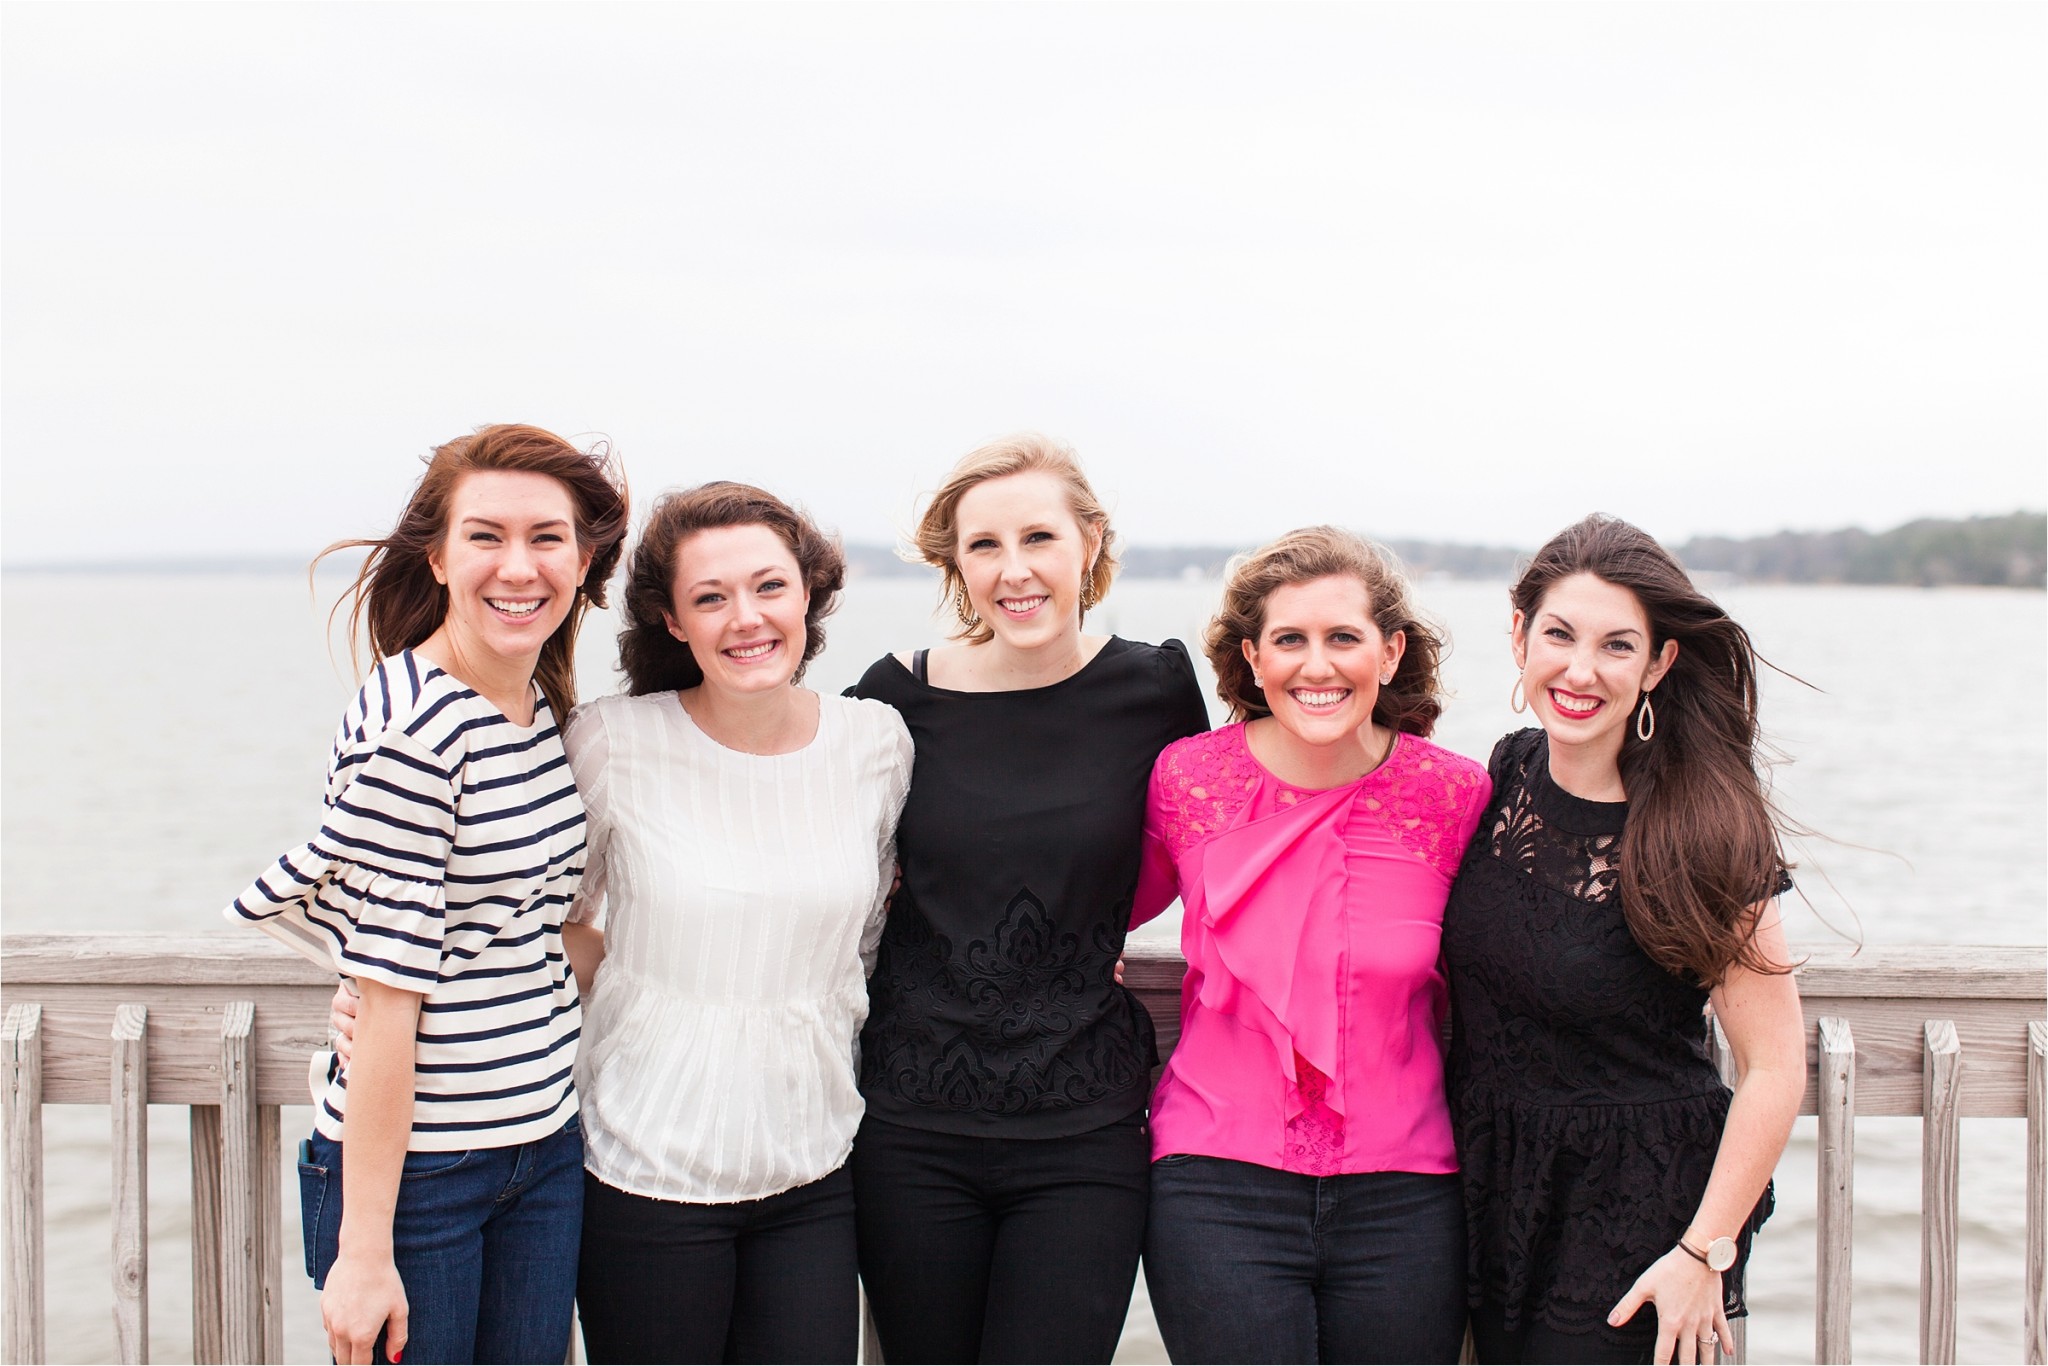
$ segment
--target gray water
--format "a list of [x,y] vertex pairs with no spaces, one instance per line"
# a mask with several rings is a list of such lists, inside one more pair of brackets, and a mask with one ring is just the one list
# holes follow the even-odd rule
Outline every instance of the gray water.
[[[301,576],[15,574],[1,582],[0,845],[7,931],[206,931],[221,927],[217,911],[265,863],[313,829],[332,728],[353,689],[344,650],[330,663],[324,604],[339,582],[325,579],[317,608]],[[1771,660],[1814,686],[1767,679],[1764,722],[1793,762],[1776,771],[1784,808],[1828,837],[1795,850],[1804,900],[1786,901],[1793,944],[2044,943],[2048,886],[2048,632],[2041,593],[1733,586],[1719,594]],[[94,1107],[50,1107],[46,1113],[50,1359],[111,1361],[107,1113]],[[1862,1119],[1857,1130],[1855,1349],[1863,1362],[1917,1359],[1919,1121]],[[2019,1359],[2024,1201],[2020,1120],[1964,1121],[1959,1352],[1964,1362]],[[1759,1242],[1752,1279],[1751,1359],[1811,1361],[1815,1134],[1803,1119],[1778,1173],[1780,1209]],[[1451,630],[1446,675],[1456,694],[1436,738],[1478,759],[1512,726],[1504,585],[1427,581],[1418,596]],[[191,1359],[184,1110],[151,1109],[151,1338],[155,1360]],[[810,679],[821,690],[843,689],[883,652],[937,642],[929,587],[913,580],[858,580],[849,591]],[[1218,592],[1212,582],[1122,582],[1090,625],[1147,641],[1177,635],[1195,647]],[[295,1219],[287,1219],[287,1359],[325,1360],[314,1292],[301,1274]],[[582,684],[586,697],[614,689],[611,618],[598,614],[584,634]],[[1165,1360],[1141,1286],[1118,1360]],[[308,1127],[308,1113],[286,1111],[288,1136]],[[1143,933],[1172,938],[1178,927],[1170,916]]]

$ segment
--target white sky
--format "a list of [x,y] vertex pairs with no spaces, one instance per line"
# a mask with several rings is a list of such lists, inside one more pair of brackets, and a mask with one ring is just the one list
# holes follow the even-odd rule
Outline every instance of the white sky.
[[488,420],[610,436],[641,494],[714,477],[748,478],[801,501],[853,539],[887,538],[957,456],[989,436],[1031,425],[1074,441],[1133,541],[1245,543],[1309,521],[1337,520],[1377,534],[1530,545],[1593,507],[1631,516],[1665,539],[2042,507],[2047,476],[2048,8],[2037,4],[1275,7],[11,5],[0,18],[3,553],[9,562],[291,552],[386,527],[428,446]]

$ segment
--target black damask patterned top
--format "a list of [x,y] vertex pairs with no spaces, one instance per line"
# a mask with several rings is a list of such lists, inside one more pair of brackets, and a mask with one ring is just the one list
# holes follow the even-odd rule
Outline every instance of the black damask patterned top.
[[954,1133],[1053,1138],[1086,1132],[1144,1108],[1155,1058],[1151,1021],[1133,995],[1114,981],[1138,875],[1147,785],[1154,761],[1165,745],[1208,726],[1191,659],[1178,640],[1157,647],[1113,637],[1079,673],[1047,688],[970,694],[933,687],[891,655],[874,664],[852,691],[898,709],[916,746],[912,782],[896,840],[904,878],[883,931],[861,1043],[860,1083],[870,1114],[895,1124]]
[[[1450,1104],[1467,1198],[1470,1302],[1489,1301],[1503,1309],[1511,1330],[1534,1320],[1566,1333],[1608,1333],[1604,1317],[1646,1267],[1670,1250],[1697,1210],[1715,1158],[1731,1095],[1711,1061],[1704,987],[1664,970],[1643,953],[1628,929],[1620,904],[1618,859],[1628,805],[1585,801],[1566,793],[1549,777],[1544,732],[1535,728],[1508,735],[1495,747],[1489,766],[1494,793],[1449,897],[1443,939],[1453,1001],[1454,1035],[1448,1063]],[[1722,1281],[1730,1316],[1743,1313],[1743,1277],[1752,1233],[1771,1210],[1768,1188],[1738,1240],[1739,1260]]]

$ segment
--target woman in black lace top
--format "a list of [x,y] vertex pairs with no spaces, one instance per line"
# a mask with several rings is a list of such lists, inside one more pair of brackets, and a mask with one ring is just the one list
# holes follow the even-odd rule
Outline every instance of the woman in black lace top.
[[[1493,795],[1451,894],[1443,928],[1455,1023],[1449,1066],[1450,1100],[1466,1194],[1474,1336],[1480,1361],[1712,1361],[1730,1315],[1743,1313],[1742,1275],[1751,1235],[1771,1209],[1768,1184],[1805,1086],[1803,1023],[1774,897],[1788,886],[1773,813],[1756,772],[1756,660],[1748,638],[1650,537],[1624,522],[1595,516],[1567,529],[1542,549],[1512,591],[1517,690],[1543,726],[1504,737],[1490,759]],[[1703,1008],[1710,1001],[1727,1034],[1740,1078],[1731,1097],[1713,1065]]]

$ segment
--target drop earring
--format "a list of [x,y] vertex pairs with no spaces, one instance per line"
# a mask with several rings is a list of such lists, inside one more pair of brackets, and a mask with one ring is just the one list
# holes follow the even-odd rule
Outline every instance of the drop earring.
[[1647,742],[1651,740],[1655,732],[1655,715],[1651,704],[1649,692],[1645,691],[1642,696],[1640,706],[1636,716],[1635,732],[1640,741]]

